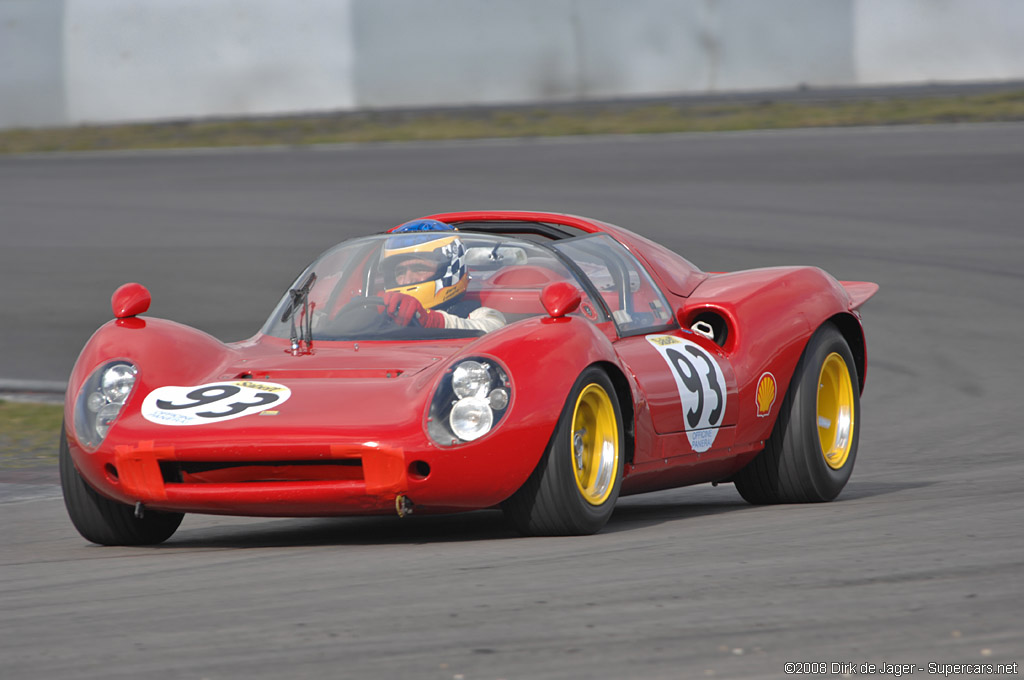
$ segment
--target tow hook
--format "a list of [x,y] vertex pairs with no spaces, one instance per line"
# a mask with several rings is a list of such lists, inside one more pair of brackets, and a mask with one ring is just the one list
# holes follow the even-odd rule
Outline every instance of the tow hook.
[[145,513],[145,509],[143,503],[140,501],[136,503],[134,509],[134,517],[139,520],[143,520]]
[[400,494],[395,498],[395,507],[399,517],[404,517],[413,514],[414,510],[414,503],[407,496]]

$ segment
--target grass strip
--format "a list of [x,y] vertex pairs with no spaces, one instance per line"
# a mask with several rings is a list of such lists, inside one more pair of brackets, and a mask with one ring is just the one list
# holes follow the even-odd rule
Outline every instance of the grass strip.
[[58,450],[61,424],[63,419],[63,409],[61,405],[0,401],[0,469],[18,469],[56,466],[58,459]]
[[585,104],[549,107],[481,108],[424,112],[352,112],[294,117],[211,120],[0,131],[0,153],[20,153],[245,146],[333,144],[371,142],[557,136],[600,134],[642,134],[820,127],[1011,121],[1024,120],[1024,89],[991,93],[948,96],[889,97],[828,101],[760,100],[709,104],[688,102]]

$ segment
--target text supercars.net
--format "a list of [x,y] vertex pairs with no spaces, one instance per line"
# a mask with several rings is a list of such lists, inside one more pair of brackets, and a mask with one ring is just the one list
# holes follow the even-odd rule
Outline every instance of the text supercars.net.
[[784,664],[784,672],[788,675],[841,675],[845,676],[868,675],[886,675],[894,677],[917,674],[943,677],[977,675],[1018,675],[1018,662],[1006,664],[980,663],[962,663],[958,664],[942,663],[912,664],[821,662],[792,662]]

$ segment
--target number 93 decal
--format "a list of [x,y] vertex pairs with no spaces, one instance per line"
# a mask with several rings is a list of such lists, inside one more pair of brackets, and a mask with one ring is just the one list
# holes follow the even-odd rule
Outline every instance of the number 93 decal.
[[160,424],[178,426],[204,425],[254,414],[282,404],[292,395],[288,387],[274,383],[241,380],[212,383],[197,386],[165,386],[152,391],[143,401],[141,413],[149,421]]
[[651,335],[646,338],[662,356],[671,370],[677,386],[683,411],[685,429],[691,446],[696,453],[704,452],[711,448],[724,418],[727,396],[727,387],[722,368],[711,354],[694,342],[670,335]]

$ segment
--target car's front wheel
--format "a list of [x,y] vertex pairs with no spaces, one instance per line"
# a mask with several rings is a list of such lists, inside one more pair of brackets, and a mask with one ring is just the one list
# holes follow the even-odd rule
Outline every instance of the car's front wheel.
[[611,515],[618,497],[624,469],[624,432],[621,411],[612,382],[603,370],[591,366],[583,372],[574,385],[561,413],[552,438],[544,455],[530,478],[502,507],[506,515],[520,532],[526,535],[583,535],[595,533],[604,527]]
[[797,366],[774,428],[764,450],[734,477],[734,482],[743,499],[756,504],[816,502],[833,500],[850,479],[857,452],[860,423],[860,394],[856,366],[849,345],[835,326],[830,323],[823,326],[811,337]]
[[71,457],[65,431],[62,425],[59,458],[59,466],[64,502],[71,521],[80,534],[87,540],[102,545],[153,545],[165,541],[176,531],[184,516],[180,513],[170,513],[147,510],[141,518],[136,517],[133,507],[113,501],[102,496],[89,486],[75,467]]

